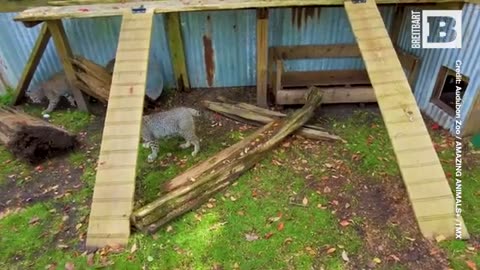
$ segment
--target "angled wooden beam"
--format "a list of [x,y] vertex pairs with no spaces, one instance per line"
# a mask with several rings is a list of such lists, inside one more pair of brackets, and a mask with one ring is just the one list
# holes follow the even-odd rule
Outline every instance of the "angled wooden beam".
[[84,111],[88,111],[87,105],[84,97],[82,93],[75,85],[76,77],[72,62],[73,54],[71,49],[61,20],[53,20],[51,21],[47,21],[48,30],[49,30],[51,34],[56,47],[58,56],[60,60],[63,65],[66,77],[73,94],[79,110]]
[[86,247],[100,247],[118,245],[127,245],[130,232],[130,217],[134,203],[135,180],[142,121],[143,110],[153,19],[153,10],[148,10],[144,13],[132,13],[128,10],[123,15],[113,74],[98,163],[87,234]]
[[268,105],[267,71],[268,59],[268,9],[264,8],[259,8],[261,9],[257,9],[257,29],[256,27],[257,35],[256,59],[257,61],[256,71],[257,79],[257,105],[263,107],[267,107]]
[[431,239],[441,235],[447,238],[468,238],[469,236],[461,215],[455,212],[455,200],[419,109],[395,50],[377,6],[375,0],[368,0],[364,3],[354,3],[348,0],[344,3],[346,12],[372,84],[393,148],[400,171],[419,227],[424,237]]
[[177,12],[165,14],[166,22],[166,27],[170,52],[171,59],[174,73],[177,90],[184,91],[190,91],[190,84],[187,69],[182,33],[180,25],[180,14]]
[[29,58],[24,69],[16,89],[15,96],[13,101],[14,105],[18,105],[24,97],[25,93],[29,86],[33,77],[34,73],[47,46],[51,36],[46,24],[43,24],[38,36]]

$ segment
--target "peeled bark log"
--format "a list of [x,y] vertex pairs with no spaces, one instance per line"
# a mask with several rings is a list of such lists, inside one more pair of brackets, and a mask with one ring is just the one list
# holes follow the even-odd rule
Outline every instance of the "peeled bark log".
[[267,155],[266,154],[282,141],[286,137],[307,122],[313,116],[315,108],[321,104],[322,92],[316,88],[312,88],[309,92],[305,106],[286,118],[277,120],[268,124],[255,133],[235,145],[224,150],[217,155],[182,174],[182,178],[176,178],[163,185],[169,188],[169,192],[153,202],[138,209],[133,213],[131,219],[134,226],[141,231],[152,233],[175,218],[201,205],[216,193],[231,184],[243,173],[252,167]]
[[50,158],[64,154],[69,151],[74,149],[77,144],[77,140],[75,136],[63,129],[55,126],[47,122],[10,108],[0,108],[0,142],[6,146],[6,148],[19,158],[23,159],[31,163],[37,163],[45,159]]

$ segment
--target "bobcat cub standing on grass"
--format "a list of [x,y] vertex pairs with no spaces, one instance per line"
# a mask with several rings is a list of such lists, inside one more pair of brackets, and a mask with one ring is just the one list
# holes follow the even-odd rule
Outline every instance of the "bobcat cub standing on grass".
[[66,78],[66,75],[62,72],[58,72],[48,79],[32,89],[27,91],[26,94],[31,100],[34,103],[40,103],[46,98],[49,103],[47,109],[42,112],[43,115],[50,113],[55,109],[62,96],[66,97],[70,104],[75,107],[76,105]]
[[184,107],[179,107],[167,111],[143,116],[142,131],[143,147],[147,148],[151,148],[151,153],[148,157],[147,161],[152,162],[157,158],[159,149],[158,144],[158,140],[165,137],[178,135],[184,138],[186,142],[180,145],[180,148],[185,149],[193,145],[194,149],[191,156],[195,156],[200,150],[199,140],[195,133],[195,126],[193,116],[200,116],[200,113],[195,109]]

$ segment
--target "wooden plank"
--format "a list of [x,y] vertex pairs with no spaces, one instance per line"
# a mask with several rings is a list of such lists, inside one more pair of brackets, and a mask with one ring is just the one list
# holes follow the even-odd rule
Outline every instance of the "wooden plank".
[[14,99],[14,105],[18,105],[24,97],[25,93],[29,86],[33,77],[34,73],[49,42],[51,35],[48,29],[46,24],[43,24],[38,36],[29,58],[24,69],[21,77],[17,86]]
[[328,71],[305,71],[297,72],[299,71],[284,72],[281,78],[282,82],[282,88],[288,87],[311,86],[309,85],[324,86],[344,85],[367,84],[371,84],[366,70],[330,70]]
[[[430,239],[440,235],[450,238],[455,237],[455,226],[454,199],[437,155],[434,149],[420,111],[418,107],[406,106],[395,108],[400,101],[410,104],[415,104],[415,100],[408,82],[385,28],[371,27],[364,27],[364,17],[369,20],[369,25],[376,25],[384,22],[374,0],[367,0],[366,3],[355,4],[349,1],[345,2],[345,8],[372,83],[379,105],[396,157],[418,224],[423,235]],[[463,225],[463,237],[468,239],[468,233]],[[434,182],[427,179],[434,176]],[[442,222],[431,222],[438,219]],[[422,188],[423,182],[427,182]]]
[[[129,40],[121,37],[116,56],[116,61],[122,64],[115,65],[113,73],[113,82],[111,88],[98,164],[87,237],[87,247],[100,247],[117,244],[126,245],[130,234],[130,225],[129,220],[133,205],[136,171],[141,124],[148,66],[148,59],[153,20],[153,12],[149,11],[144,14],[133,14],[126,12],[123,17],[120,36],[126,38],[125,32],[140,21],[142,22],[142,28],[136,36],[148,37],[137,41],[135,45]],[[135,60],[130,57],[133,53],[144,61]],[[130,48],[132,52],[126,53],[121,49]]]
[[[339,5],[343,5],[344,0],[304,0],[300,1],[296,0],[212,0],[190,1],[165,0],[163,1],[142,1],[142,4],[148,9],[153,9],[155,13],[181,12],[188,11],[215,10],[247,9],[252,8],[287,7],[298,6]],[[83,18],[113,16],[120,16],[126,11],[130,11],[132,7],[138,7],[138,1],[132,0],[125,1],[119,0],[115,3],[104,4],[100,4],[105,2],[99,0],[89,2],[98,4],[88,6],[89,11],[83,11],[79,9],[86,6],[81,6],[43,7],[38,7],[25,10],[15,17],[15,20],[26,21],[39,21],[55,19],[60,19],[65,17],[76,18]],[[457,2],[476,3],[480,3],[480,0],[382,0],[378,0],[378,4],[404,4],[435,3],[452,3]],[[122,5],[116,4],[122,1]]]
[[66,77],[69,84],[70,89],[71,89],[79,110],[84,111],[88,111],[87,105],[84,97],[81,91],[75,86],[76,77],[72,62],[73,54],[68,41],[63,25],[62,21],[59,20],[47,21],[48,30],[49,30],[51,34],[56,47],[58,56],[63,66]]
[[257,77],[257,105],[261,107],[267,107],[268,105],[267,71],[268,59],[268,9],[257,9],[257,42],[256,53],[257,57],[256,61],[257,65],[256,67]]
[[301,59],[324,58],[335,58],[356,57],[360,57],[360,52],[356,44],[330,44],[328,45],[306,45],[284,46],[277,46],[269,48],[269,52],[272,56],[273,60],[279,59],[290,60]]
[[190,91],[190,85],[186,62],[183,40],[180,22],[180,14],[177,12],[173,13],[168,13],[165,15],[166,21],[166,28],[167,32],[170,51],[170,55],[173,67],[173,68],[177,90],[184,91]]
[[[365,103],[376,102],[376,98],[372,87],[323,87],[319,89],[323,91],[322,103],[325,104],[350,103]],[[277,91],[276,96],[276,104],[281,105],[305,104],[305,94],[307,91],[307,89],[297,89],[295,90],[281,90]]]

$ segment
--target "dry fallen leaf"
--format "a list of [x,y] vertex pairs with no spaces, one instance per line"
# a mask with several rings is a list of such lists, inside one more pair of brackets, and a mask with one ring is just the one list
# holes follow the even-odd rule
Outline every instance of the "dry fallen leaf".
[[137,245],[138,244],[134,243],[131,248],[130,252],[131,254],[137,251],[138,249]]
[[249,233],[245,234],[245,237],[247,241],[254,241],[259,239],[259,236],[256,234],[252,232],[253,233]]
[[327,250],[327,254],[330,254],[336,251],[336,248],[332,248],[334,247],[330,248]]
[[32,217],[29,222],[29,224],[33,224],[37,223],[40,219],[41,218],[34,216],[36,217]]
[[166,232],[171,232],[173,229],[174,228],[170,225],[166,228]]
[[212,208],[215,206],[211,203],[208,203],[206,204],[207,208]]
[[60,249],[67,249],[68,247],[68,245],[63,244],[59,244],[56,246]]
[[308,204],[308,200],[305,196],[302,201],[302,204],[305,206],[309,205]]
[[341,255],[343,260],[347,262],[349,262],[349,260],[347,252],[344,250],[343,250]]
[[467,260],[466,263],[468,267],[472,270],[477,270],[477,268],[475,262],[471,261],[472,260]]
[[342,220],[340,223],[340,224],[342,227],[346,227],[346,226],[350,225],[350,222],[347,220]]
[[282,222],[280,223],[279,223],[277,227],[278,231],[282,231],[284,228],[284,223]]
[[77,224],[75,228],[77,229],[75,230],[79,230],[82,226],[82,223],[78,223],[80,224]]
[[313,256],[317,254],[316,253],[315,250],[310,247],[306,247],[305,249],[309,254]]
[[381,263],[381,259],[380,259],[376,257],[373,259],[373,263],[374,262],[377,264]]
[[267,239],[268,239],[274,235],[272,234],[274,233],[270,232],[266,234],[264,238]]
[[74,270],[75,268],[73,263],[71,262],[67,262],[65,265],[65,270]]

